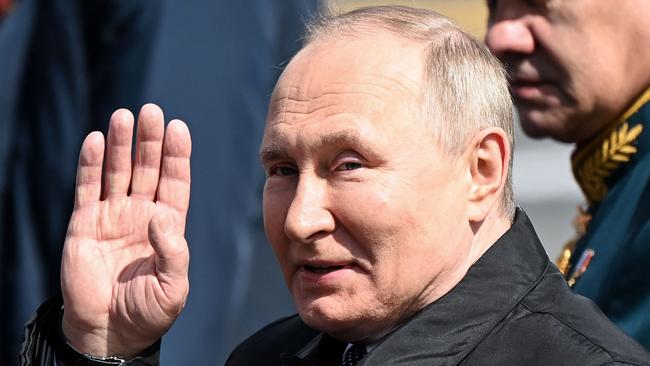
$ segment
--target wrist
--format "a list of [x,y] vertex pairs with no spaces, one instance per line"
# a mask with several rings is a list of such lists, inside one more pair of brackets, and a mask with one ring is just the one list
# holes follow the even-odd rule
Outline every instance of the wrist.
[[63,340],[76,352],[92,358],[103,359],[115,358],[118,359],[128,359],[137,356],[150,345],[146,345],[139,347],[133,344],[124,347],[124,342],[118,342],[115,335],[111,335],[107,328],[97,328],[91,329],[75,326],[75,323],[67,318],[64,310],[60,329],[62,333]]
[[110,365],[155,366],[159,365],[159,355],[161,343],[160,339],[145,347],[140,351],[133,351],[133,347],[130,347],[131,350],[119,351],[119,349],[126,349],[113,346],[108,342],[108,332],[102,332],[94,333],[90,331],[79,330],[68,322],[63,315],[63,308],[61,308],[59,319],[58,334],[56,343],[57,354],[57,358],[61,361],[70,366],[97,366]]

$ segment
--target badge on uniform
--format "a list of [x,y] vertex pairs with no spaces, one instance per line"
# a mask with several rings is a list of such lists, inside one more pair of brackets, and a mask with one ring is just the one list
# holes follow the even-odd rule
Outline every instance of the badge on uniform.
[[588,248],[582,252],[582,254],[579,259],[574,266],[572,272],[567,278],[567,282],[569,287],[573,287],[578,279],[585,273],[591,261],[595,255],[595,250]]
[[595,253],[594,249],[586,249],[582,254],[579,260],[574,263],[572,259],[577,246],[577,243],[586,233],[588,225],[591,220],[591,216],[588,212],[588,208],[582,205],[577,205],[577,213],[572,222],[576,232],[575,237],[566,243],[562,251],[556,261],[556,265],[567,280],[570,287],[574,286],[576,281],[586,270]]

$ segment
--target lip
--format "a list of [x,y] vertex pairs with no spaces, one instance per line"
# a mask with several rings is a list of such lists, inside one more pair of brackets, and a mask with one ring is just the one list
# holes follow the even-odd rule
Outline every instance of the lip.
[[520,99],[533,100],[542,98],[557,91],[557,89],[554,83],[545,80],[537,79],[515,79],[511,82],[510,87],[511,93],[516,97]]
[[347,261],[309,261],[300,263],[297,267],[297,271],[298,277],[302,285],[313,286],[321,286],[332,285],[342,280],[349,275],[354,274],[358,270],[359,266],[353,262]]

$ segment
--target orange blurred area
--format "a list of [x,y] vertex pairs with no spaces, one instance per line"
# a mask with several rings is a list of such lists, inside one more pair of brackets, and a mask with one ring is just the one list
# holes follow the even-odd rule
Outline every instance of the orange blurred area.
[[484,0],[384,0],[330,0],[325,3],[334,10],[348,11],[360,7],[378,5],[403,5],[415,7],[427,8],[443,14],[454,20],[472,35],[482,40],[485,34],[487,18],[487,8]]

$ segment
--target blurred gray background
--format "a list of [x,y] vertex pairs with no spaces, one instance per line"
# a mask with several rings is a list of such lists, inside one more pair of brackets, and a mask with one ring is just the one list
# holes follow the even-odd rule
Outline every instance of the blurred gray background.
[[516,199],[518,203],[529,215],[545,248],[551,259],[555,260],[564,244],[574,236],[574,230],[571,223],[576,212],[576,206],[583,201],[581,193],[572,176],[570,161],[571,145],[563,144],[547,139],[543,140],[533,140],[525,136],[517,125],[513,173]]

